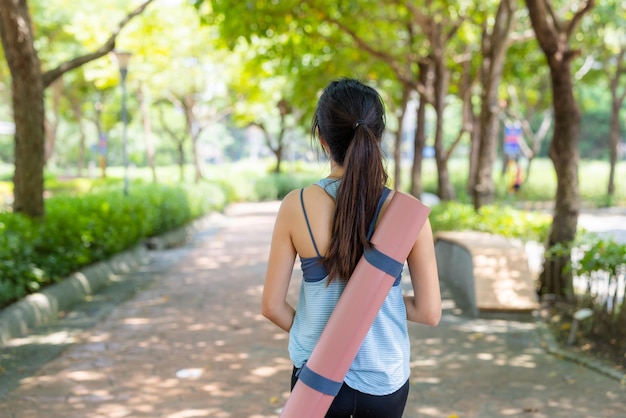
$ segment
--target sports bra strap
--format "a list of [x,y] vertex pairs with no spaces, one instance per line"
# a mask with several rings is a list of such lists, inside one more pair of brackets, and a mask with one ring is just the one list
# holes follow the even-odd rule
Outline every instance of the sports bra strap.
[[[370,240],[374,232],[377,220],[380,214],[382,207],[388,196],[391,191],[389,188],[385,187],[379,200],[376,210],[375,214],[369,226],[367,235],[367,239]],[[319,252],[308,217],[304,203],[303,194],[304,189],[302,188],[300,191],[300,199],[303,212],[309,233],[318,258],[322,256]]]
[[305,207],[303,197],[303,189],[304,191],[303,187],[300,192],[300,197],[302,209],[305,217],[305,219],[314,248],[318,257],[322,257],[318,250],[311,227],[309,221]]

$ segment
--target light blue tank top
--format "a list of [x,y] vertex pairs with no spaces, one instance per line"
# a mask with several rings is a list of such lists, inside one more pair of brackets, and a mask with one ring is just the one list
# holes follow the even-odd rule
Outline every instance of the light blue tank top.
[[[409,365],[410,347],[406,321],[406,314],[400,282],[401,274],[390,290],[345,378],[345,383],[352,388],[368,394],[380,396],[395,392],[408,380],[410,369]],[[289,338],[289,353],[295,367],[301,368],[310,356],[347,282],[340,280],[334,280],[327,286],[327,272],[321,262],[322,257],[319,253],[311,230],[309,226],[312,241],[318,256],[310,258],[301,258],[303,277],[294,321]],[[315,183],[335,198],[339,184],[339,180],[325,178]],[[389,190],[387,188],[379,202],[377,211],[369,231],[369,237],[373,233],[376,219]],[[302,201],[303,210],[308,223],[304,202]]]

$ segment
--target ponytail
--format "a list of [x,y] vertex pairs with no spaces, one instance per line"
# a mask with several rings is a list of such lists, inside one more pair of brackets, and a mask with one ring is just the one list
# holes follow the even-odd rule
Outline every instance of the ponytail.
[[371,247],[367,235],[369,226],[375,214],[377,205],[388,178],[383,163],[381,141],[385,126],[385,114],[383,102],[377,91],[354,79],[343,79],[330,83],[321,95],[313,120],[312,127],[313,136],[319,136],[328,146],[332,160],[343,168],[344,174],[337,192],[335,215],[333,220],[329,247],[324,257],[324,264],[329,274],[328,283],[337,278],[348,280],[366,248]]
[[325,258],[325,265],[329,273],[328,283],[337,278],[348,280],[362,255],[364,250],[371,247],[367,235],[369,226],[374,217],[377,205],[386,183],[388,177],[383,164],[380,140],[366,124],[360,121],[355,124],[355,132],[354,137],[347,149],[344,164],[344,174],[337,193],[335,216],[333,221],[330,246]]

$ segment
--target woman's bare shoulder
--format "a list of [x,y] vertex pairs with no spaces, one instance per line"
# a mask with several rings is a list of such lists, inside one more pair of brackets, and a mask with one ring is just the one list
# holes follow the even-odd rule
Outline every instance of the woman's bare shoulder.
[[299,205],[301,189],[294,189],[287,194],[282,200],[280,208],[281,212],[290,211],[297,205]]

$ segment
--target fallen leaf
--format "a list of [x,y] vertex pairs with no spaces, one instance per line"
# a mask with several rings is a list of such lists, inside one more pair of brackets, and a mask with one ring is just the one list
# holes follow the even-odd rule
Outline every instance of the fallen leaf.
[[478,340],[484,338],[484,334],[482,333],[477,332],[475,333],[470,334],[468,338],[473,341]]

